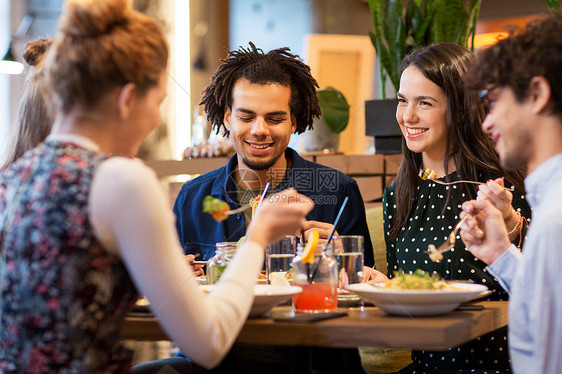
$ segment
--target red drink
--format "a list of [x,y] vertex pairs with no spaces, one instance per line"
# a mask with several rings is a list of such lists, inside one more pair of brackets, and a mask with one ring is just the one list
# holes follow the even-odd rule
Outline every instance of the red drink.
[[297,285],[303,289],[302,293],[295,295],[293,299],[295,308],[299,311],[319,311],[333,309],[337,308],[337,289],[335,284],[323,283],[313,283],[311,284],[299,284]]

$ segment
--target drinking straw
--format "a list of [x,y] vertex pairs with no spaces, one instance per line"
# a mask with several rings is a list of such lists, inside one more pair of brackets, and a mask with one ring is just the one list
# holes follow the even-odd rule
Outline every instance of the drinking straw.
[[267,192],[270,185],[270,184],[271,183],[267,182],[261,195],[260,200],[256,209],[256,211],[258,210],[261,205],[265,197]]
[[326,245],[328,245],[332,238],[335,232],[340,219],[346,205],[349,199],[347,195],[344,200],[336,218],[333,224],[333,227],[327,238],[326,243]]
[[[346,196],[341,206],[337,216],[333,224],[333,227],[331,231],[328,236],[324,246],[324,251],[332,239],[333,235],[335,232],[337,228],[339,221],[344,210],[349,199],[348,196]],[[320,263],[320,259],[317,264],[313,272],[311,277],[309,278],[309,282],[310,284],[313,280],[318,269]]]

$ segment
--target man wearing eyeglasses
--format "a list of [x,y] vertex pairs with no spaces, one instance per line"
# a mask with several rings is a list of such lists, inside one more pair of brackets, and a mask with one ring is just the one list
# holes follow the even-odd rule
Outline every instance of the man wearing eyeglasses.
[[527,168],[529,173],[525,181],[527,198],[533,210],[533,218],[522,253],[509,241],[501,213],[487,201],[468,201],[463,204],[464,213],[471,215],[462,226],[461,236],[468,250],[487,264],[487,268],[510,294],[509,315],[509,342],[512,365],[515,373],[562,373],[562,113],[562,14],[556,14],[529,24],[524,32],[508,38],[481,52],[477,65],[469,74],[467,81],[471,88],[479,90],[489,102],[489,112],[481,127],[492,137],[503,166],[507,169]]

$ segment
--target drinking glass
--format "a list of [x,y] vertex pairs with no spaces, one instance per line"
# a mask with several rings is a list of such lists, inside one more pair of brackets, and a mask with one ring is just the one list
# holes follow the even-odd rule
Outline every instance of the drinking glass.
[[288,279],[288,273],[290,270],[292,261],[295,256],[297,238],[293,235],[288,235],[279,241],[267,247],[266,256],[266,275],[267,283],[271,285],[271,275],[277,273],[279,274],[272,277],[280,277]]
[[360,235],[342,235],[333,239],[334,243],[334,250],[336,259],[338,266],[338,287],[344,289],[350,284],[359,283],[363,282],[364,249],[364,237]]
[[293,304],[298,312],[322,312],[329,311],[336,308],[338,303],[337,284],[337,264],[333,255],[332,242],[326,248],[325,244],[319,244],[314,257],[314,262],[311,264],[301,262],[302,258],[303,246],[299,243],[297,251],[297,255],[294,260],[292,266],[294,285],[301,287],[303,291],[293,297]]

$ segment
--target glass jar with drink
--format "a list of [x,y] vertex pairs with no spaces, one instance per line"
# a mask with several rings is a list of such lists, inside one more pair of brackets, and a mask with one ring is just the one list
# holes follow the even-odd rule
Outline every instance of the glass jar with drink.
[[302,293],[295,295],[293,300],[294,306],[298,312],[323,312],[337,308],[337,285],[338,281],[337,264],[333,254],[333,247],[331,243],[327,246],[324,244],[319,244],[316,249],[313,263],[306,263],[302,261],[302,257],[304,246],[300,242],[297,246],[297,254],[292,263],[292,269],[294,285],[302,288]]
[[216,248],[215,255],[208,261],[207,268],[207,284],[212,284],[216,283],[232,259],[236,251],[237,247],[237,242],[216,242]]

